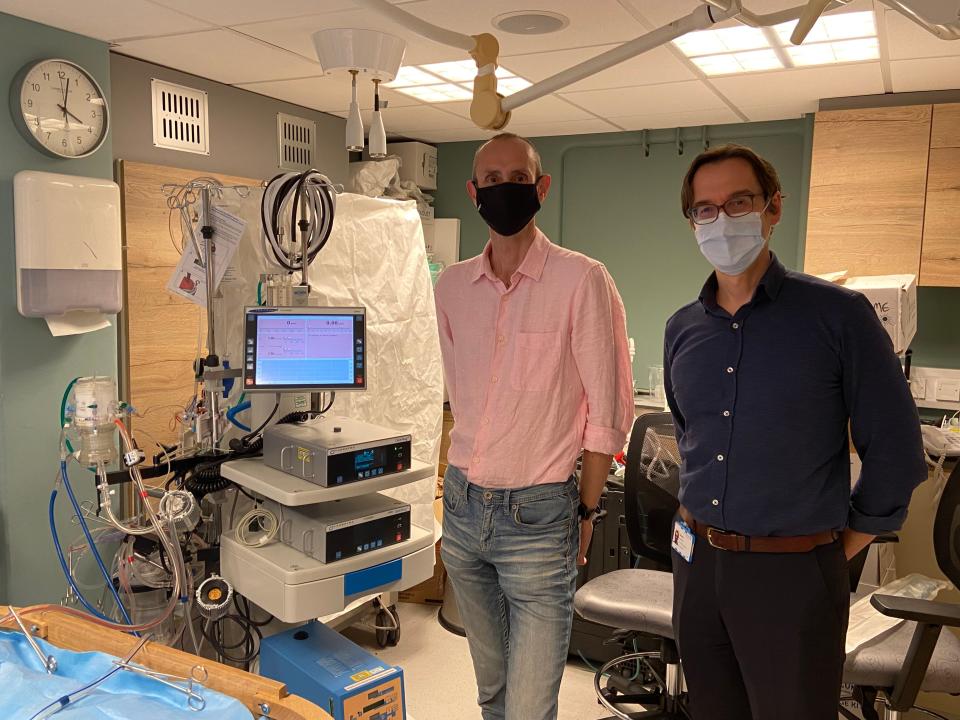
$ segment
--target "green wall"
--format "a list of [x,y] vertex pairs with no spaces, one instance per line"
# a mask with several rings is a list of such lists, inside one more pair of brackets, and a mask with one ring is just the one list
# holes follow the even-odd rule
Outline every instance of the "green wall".
[[[648,366],[661,363],[663,325],[671,313],[696,297],[710,269],[698,251],[694,238],[679,210],[679,186],[690,161],[703,147],[704,132],[712,146],[728,141],[749,145],[773,162],[778,171],[786,194],[783,219],[773,235],[772,248],[789,268],[802,269],[811,152],[812,119],[680,129],[683,154],[678,153],[676,130],[651,131],[645,136],[650,154],[644,154],[643,134],[637,132],[534,138],[547,173],[552,174],[553,184],[537,223],[553,241],[604,261],[614,278],[625,302],[630,334],[636,340],[635,380],[639,387],[647,386]],[[960,288],[919,288],[919,329],[912,346],[916,366],[960,368]],[[487,238],[487,229],[464,191],[478,142],[458,142],[439,145],[439,190],[435,193],[436,216],[461,218],[461,260],[481,253]]]
[[[692,233],[680,212],[679,186],[692,158],[703,149],[704,129],[688,128],[679,131],[684,153],[678,153],[676,130],[650,131],[646,136],[649,153],[645,155],[642,134],[638,132],[535,138],[546,172],[552,175],[552,189],[538,217],[538,225],[555,242],[603,261],[617,283],[626,307],[629,331],[636,343],[635,379],[638,386],[646,387],[649,366],[662,364],[663,323],[678,307],[696,298],[711,269],[700,253]],[[789,267],[798,268],[802,255],[808,181],[812,122],[799,120],[706,127],[710,145],[733,141],[753,147],[776,165],[787,197],[782,220],[775,233],[772,247]],[[486,243],[487,231],[465,193],[464,182],[470,175],[476,142],[442,144],[439,148],[440,188],[436,194],[436,217],[461,217],[461,258],[478,254]]]
[[[0,286],[0,603],[23,604],[40,601],[59,601],[65,589],[49,535],[47,523],[47,503],[58,468],[59,437],[58,414],[62,391],[73,376],[95,374],[116,375],[116,331],[112,328],[78,337],[53,338],[43,320],[23,318],[17,312],[12,181],[15,173],[24,169],[112,178],[112,155],[110,139],[89,159],[55,160],[30,147],[16,130],[6,103],[0,114],[0,266],[6,276]],[[104,43],[0,13],[0,87],[6,99],[14,76],[28,62],[46,57],[63,58],[76,62],[93,74],[109,96],[109,47]],[[78,533],[66,509],[68,503],[62,491],[58,500],[62,541],[71,542]],[[92,480],[75,470],[71,476],[82,497],[92,497]]]

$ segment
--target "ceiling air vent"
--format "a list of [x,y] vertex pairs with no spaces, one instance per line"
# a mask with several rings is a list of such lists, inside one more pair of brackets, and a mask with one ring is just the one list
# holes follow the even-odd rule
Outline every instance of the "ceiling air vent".
[[278,149],[278,165],[280,169],[291,171],[304,171],[313,168],[316,149],[316,122],[284,113],[277,113]]
[[209,155],[208,97],[206,92],[155,79],[152,79],[153,141],[155,146],[168,149]]

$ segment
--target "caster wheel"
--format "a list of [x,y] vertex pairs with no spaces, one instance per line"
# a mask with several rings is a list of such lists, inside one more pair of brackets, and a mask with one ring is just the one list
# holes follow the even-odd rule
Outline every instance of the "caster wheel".
[[389,644],[390,634],[395,631],[384,629],[391,625],[393,619],[390,613],[386,609],[381,609],[376,616],[376,624],[378,627],[375,632],[377,645],[381,648],[386,648]]
[[398,645],[401,636],[400,621],[399,615],[395,607],[389,610],[391,616],[396,625],[396,629],[387,632],[387,642],[390,647],[394,647]]

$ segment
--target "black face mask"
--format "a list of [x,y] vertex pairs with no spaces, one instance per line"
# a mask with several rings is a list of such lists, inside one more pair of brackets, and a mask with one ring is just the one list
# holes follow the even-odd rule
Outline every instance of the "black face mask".
[[477,204],[479,213],[489,227],[501,236],[511,236],[523,229],[540,209],[540,205],[536,183],[503,183],[481,188],[474,182],[477,195]]

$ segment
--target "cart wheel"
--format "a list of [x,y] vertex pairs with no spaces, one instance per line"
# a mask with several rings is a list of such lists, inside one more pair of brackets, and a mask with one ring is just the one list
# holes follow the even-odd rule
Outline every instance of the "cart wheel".
[[389,608],[389,612],[395,622],[396,628],[395,630],[391,630],[387,632],[387,642],[389,646],[394,647],[398,645],[401,636],[400,621],[399,614],[395,606]]
[[390,633],[395,631],[383,629],[389,627],[392,623],[392,619],[391,615],[386,609],[380,609],[376,616],[376,624],[378,627],[375,632],[377,645],[381,648],[386,648],[389,644]]

